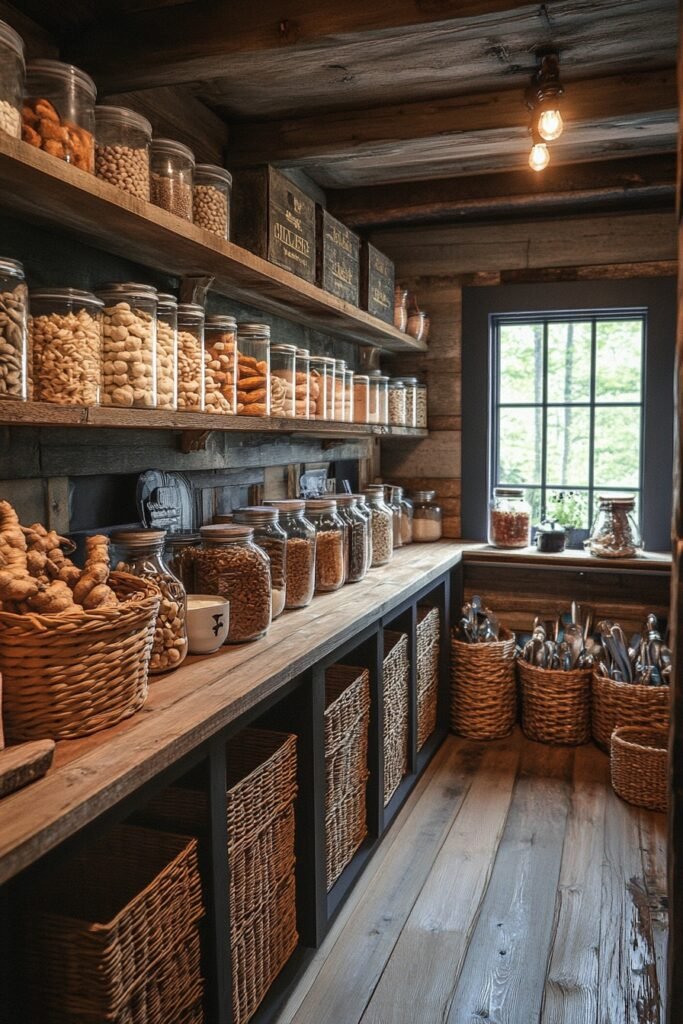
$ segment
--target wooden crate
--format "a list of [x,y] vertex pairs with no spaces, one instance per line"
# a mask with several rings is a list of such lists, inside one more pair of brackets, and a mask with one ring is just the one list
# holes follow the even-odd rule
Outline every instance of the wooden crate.
[[317,283],[326,291],[357,306],[359,302],[360,286],[360,238],[342,223],[321,207],[317,205],[317,230],[316,239],[317,261]]
[[385,322],[393,324],[394,306],[395,273],[393,262],[369,242],[363,242],[361,253],[361,307]]

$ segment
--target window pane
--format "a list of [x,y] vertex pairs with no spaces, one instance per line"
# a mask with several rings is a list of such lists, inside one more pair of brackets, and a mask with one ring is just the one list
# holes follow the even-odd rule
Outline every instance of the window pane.
[[567,406],[562,408],[548,408],[547,413],[547,449],[546,480],[548,484],[563,487],[588,486],[590,462],[590,409],[582,407]]
[[551,322],[548,326],[548,402],[590,402],[591,351],[591,322]]
[[590,525],[589,518],[589,496],[588,491],[569,490],[552,490],[547,492],[546,507],[547,518],[554,520],[568,528],[579,529],[588,529]]
[[642,374],[643,322],[639,319],[631,321],[598,321],[596,325],[596,402],[641,402]]
[[541,479],[542,457],[542,409],[526,408],[500,408],[499,413],[498,454],[498,482],[502,484],[539,484]]
[[640,480],[641,407],[615,407],[595,408],[594,480],[596,491],[601,487],[618,488],[638,488]]
[[543,324],[501,324],[499,328],[499,402],[504,403],[530,403],[542,401],[543,351]]
[[532,513],[531,523],[533,527],[537,526],[542,520],[542,505],[541,490],[537,488],[524,488],[524,497],[531,507]]

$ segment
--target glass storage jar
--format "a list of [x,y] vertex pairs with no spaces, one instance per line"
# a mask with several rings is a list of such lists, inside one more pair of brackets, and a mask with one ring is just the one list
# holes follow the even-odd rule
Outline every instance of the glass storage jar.
[[24,92],[25,68],[24,45],[20,35],[4,22],[0,21],[0,130],[17,139],[22,137],[22,107]]
[[201,526],[201,548],[194,554],[195,580],[199,592],[205,594],[217,594],[230,602],[230,622],[226,643],[238,643],[255,640],[265,635],[271,622],[271,586],[270,563],[268,556],[254,541],[252,528],[235,524]]
[[310,520],[316,531],[316,575],[315,589],[317,593],[337,591],[344,583],[345,564],[344,523],[338,513],[336,500],[329,498],[308,499],[305,504],[306,517]]
[[104,301],[102,336],[102,349],[103,367],[101,405],[124,408],[156,408],[157,399],[156,360],[156,322],[158,299],[156,289],[147,285],[128,282],[104,285],[96,294]]
[[388,402],[389,424],[399,426],[405,426],[407,414],[406,405],[406,389],[404,383],[398,379],[389,380],[388,387]]
[[28,293],[22,263],[16,260],[2,258],[0,262],[0,400],[25,400],[30,397],[30,368],[28,354]]
[[157,408],[172,411],[177,410],[177,301],[174,296],[168,293],[158,293],[157,316]]
[[193,216],[193,183],[195,164],[194,154],[187,146],[174,140],[163,138],[153,138],[150,153],[150,192],[151,202],[161,208],[191,223]]
[[171,571],[163,557],[166,532],[162,530],[145,529],[123,531],[112,534],[111,541],[116,547],[120,559],[116,569],[150,580],[160,589],[162,597],[156,621],[149,667],[150,674],[159,674],[177,668],[186,657],[188,646],[186,623],[186,592],[181,582]]
[[412,537],[413,541],[418,543],[435,541],[441,539],[443,530],[442,523],[443,516],[442,511],[436,500],[436,492],[432,490],[414,491],[412,495],[413,511],[413,520]]
[[305,501],[301,499],[271,499],[264,502],[267,506],[275,508],[279,511],[279,524],[286,534],[286,594],[285,609],[305,608],[312,600],[315,588],[316,538],[315,526],[305,517]]
[[393,546],[396,548],[403,546],[403,507],[400,498],[400,492],[403,490],[392,485],[385,485],[386,502],[392,511],[393,519]]
[[295,417],[308,420],[312,416],[311,399],[310,364],[310,354],[308,350],[298,347],[296,351],[295,398]]
[[178,308],[178,351],[177,358],[178,372],[177,376],[178,410],[188,412],[200,412],[205,410],[204,353],[204,308],[198,303],[179,303]]
[[369,390],[369,422],[373,424],[379,424],[386,425],[389,421],[388,398],[388,384],[389,378],[379,370],[371,370],[368,375],[370,387]]
[[350,423],[354,422],[354,371],[346,368],[344,376],[344,422]]
[[408,313],[407,309],[408,295],[408,290],[396,285],[394,293],[394,326],[402,332],[406,332]]
[[403,383],[405,390],[406,405],[405,426],[414,428],[417,424],[417,391],[418,381],[416,377],[408,376],[395,378],[393,383],[399,382]]
[[523,488],[507,487],[495,487],[489,508],[488,544],[501,548],[527,548],[531,542],[531,508],[525,499]]
[[[310,386],[312,419],[323,420],[327,421],[333,419],[334,403],[334,382],[335,360],[329,357],[319,356],[310,356]],[[313,406],[315,402],[315,413],[313,413]]]
[[408,314],[406,332],[418,341],[426,341],[428,332],[427,323],[427,313],[416,311]]
[[204,337],[205,410],[212,413],[225,414],[234,414],[236,407],[236,335],[237,327],[235,317],[228,315],[213,315],[205,318]]
[[372,567],[384,565],[391,560],[393,552],[393,513],[384,500],[384,488],[379,489],[370,487],[363,492],[372,515]]
[[369,377],[364,374],[355,373],[353,381],[353,421],[357,423],[366,424],[370,422],[369,401],[369,394],[370,390]]
[[233,522],[253,528],[255,542],[268,556],[270,560],[271,585],[272,589],[272,619],[274,620],[284,611],[286,600],[286,575],[287,535],[279,524],[279,512],[277,508],[263,506],[240,507],[233,512]]
[[397,487],[396,489],[402,509],[401,532],[403,545],[412,543],[413,537],[413,523],[414,509],[412,501],[404,494],[403,488]]
[[296,360],[296,346],[287,344],[280,344],[271,347],[271,405],[270,416],[292,418],[296,415],[295,394]]
[[89,75],[72,65],[53,60],[37,60],[27,64],[25,91],[22,113],[22,138],[30,144],[89,173],[94,173],[95,143],[95,113],[96,87]]
[[246,322],[237,323],[238,374],[237,383],[237,412],[242,415],[263,416],[270,416],[270,327],[266,324]]
[[230,210],[232,179],[231,173],[219,166],[208,164],[197,164],[195,168],[193,190],[193,220],[196,225],[226,240],[229,238]]
[[200,542],[200,532],[191,531],[185,532],[167,532],[165,540],[164,558],[170,570],[181,582],[187,595],[195,592],[193,555]]
[[345,391],[346,360],[335,360],[334,397],[334,410],[332,418],[338,422],[344,422],[346,418]]
[[33,399],[59,405],[89,407],[95,406],[100,402],[101,370],[102,314],[103,302],[90,292],[66,288],[62,289],[43,289],[30,292],[29,345],[32,356]]
[[606,493],[598,495],[598,509],[587,545],[592,555],[607,558],[624,558],[635,557],[642,553],[642,541],[635,511],[635,496],[631,494],[622,494]]
[[364,578],[369,568],[368,556],[369,552],[368,538],[369,522],[368,518],[359,510],[356,495],[343,493],[335,496],[339,514],[345,525],[345,583],[351,583],[358,582]]
[[416,417],[415,426],[418,428],[427,428],[427,387],[424,383],[418,382],[415,389],[416,395]]
[[367,563],[369,569],[372,565],[373,556],[372,549],[372,513],[367,501],[365,494],[358,493],[354,495],[357,502],[357,511],[365,519],[367,526],[366,534],[367,556]]
[[123,107],[103,105],[95,107],[95,172],[97,177],[142,200],[150,201],[150,148],[152,136],[152,128],[150,122],[138,113]]

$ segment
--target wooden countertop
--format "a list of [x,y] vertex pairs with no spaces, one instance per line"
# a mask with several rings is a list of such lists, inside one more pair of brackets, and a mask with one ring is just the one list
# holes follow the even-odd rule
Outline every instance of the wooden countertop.
[[0,882],[6,881],[229,724],[377,619],[385,615],[461,560],[461,546],[454,541],[442,541],[398,550],[389,566],[371,570],[367,578],[338,592],[317,597],[308,608],[282,614],[263,639],[203,657],[189,657],[179,671],[152,681],[147,703],[141,712],[111,729],[80,740],[59,742],[53,767],[44,778],[0,801]]
[[535,546],[519,549],[500,549],[484,543],[463,540],[456,542],[461,545],[464,561],[481,561],[511,564],[520,563],[537,566],[551,566],[556,568],[573,567],[588,569],[609,569],[613,571],[653,571],[670,572],[672,561],[671,553],[644,552],[638,558],[626,558],[612,559],[596,557],[585,551],[577,550],[565,550],[561,552],[548,554],[538,552]]

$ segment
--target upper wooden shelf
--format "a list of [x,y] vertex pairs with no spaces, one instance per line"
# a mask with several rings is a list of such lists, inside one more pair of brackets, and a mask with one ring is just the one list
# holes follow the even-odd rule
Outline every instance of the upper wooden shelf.
[[375,346],[390,352],[425,351],[427,346],[375,317],[243,249],[120,190],[29,145],[0,133],[0,208],[36,222],[65,229],[97,247],[179,277],[194,276],[213,276],[213,291],[284,318],[361,344]]

